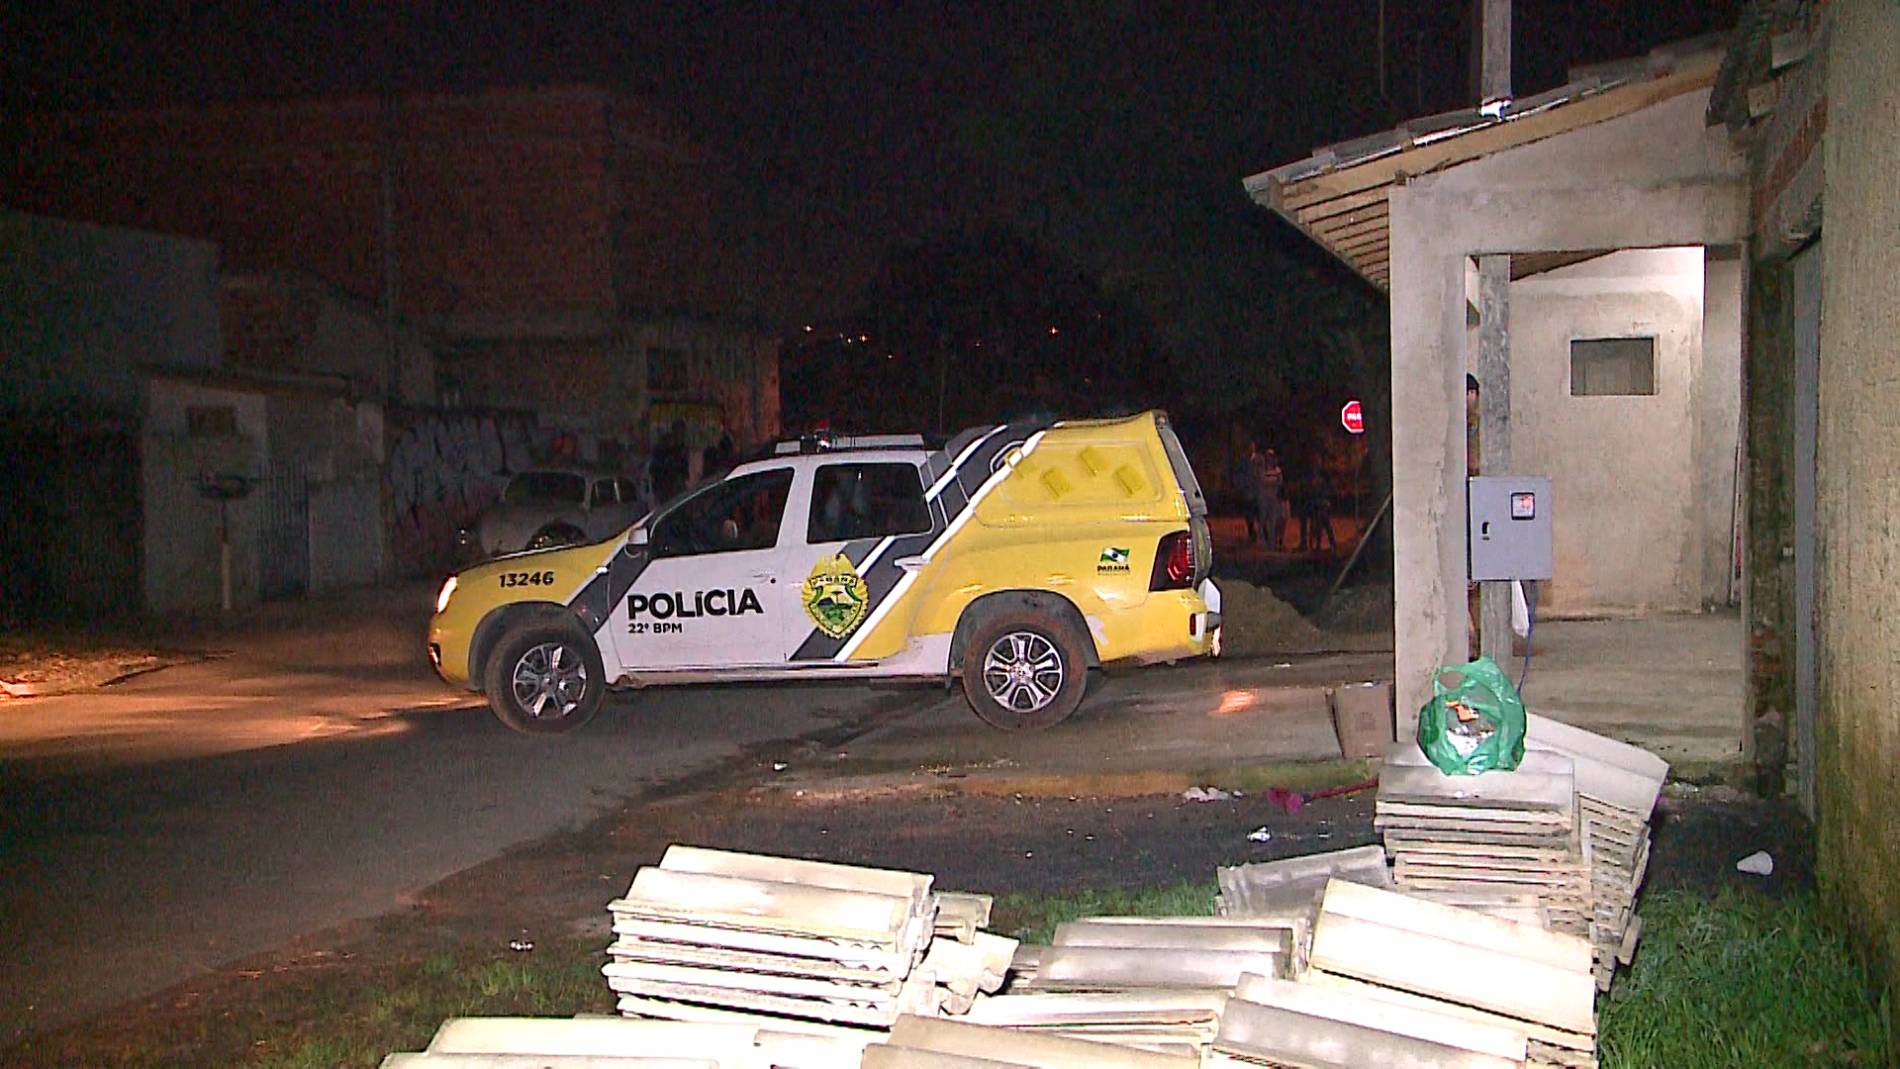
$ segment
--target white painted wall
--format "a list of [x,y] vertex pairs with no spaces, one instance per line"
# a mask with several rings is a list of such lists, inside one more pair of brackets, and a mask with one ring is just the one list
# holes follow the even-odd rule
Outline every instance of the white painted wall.
[[[265,398],[260,394],[153,377],[146,382],[146,414],[141,442],[141,485],[143,497],[143,573],[145,609],[156,613],[215,609],[220,603],[219,569],[220,505],[198,491],[200,475],[237,474],[253,477],[262,475],[267,454]],[[259,584],[258,527],[260,505],[255,494],[225,506],[231,544],[234,603],[242,605],[257,601]],[[187,408],[198,405],[233,407],[238,433],[233,436],[191,438],[187,433]]]
[[[1699,385],[1703,373],[1704,271],[1701,247],[1627,250],[1523,279],[1510,287],[1513,468],[1553,478],[1555,576],[1540,591],[1540,612],[1559,615],[1699,610],[1707,597],[1703,563],[1722,552],[1719,535],[1706,529],[1703,519]],[[1572,340],[1611,337],[1654,337],[1656,394],[1647,396],[1571,396],[1570,348]]]

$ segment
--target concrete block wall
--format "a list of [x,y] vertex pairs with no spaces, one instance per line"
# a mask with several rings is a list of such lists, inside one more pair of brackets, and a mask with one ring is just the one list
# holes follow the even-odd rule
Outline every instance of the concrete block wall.
[[[1900,213],[1900,93],[1900,12],[1890,0],[1844,0],[1835,4],[1829,63],[1823,233],[1825,248],[1820,370],[1819,563],[1820,708],[1818,858],[1823,890],[1886,972],[1890,1008],[1900,1004],[1900,842],[1900,618],[1893,603],[1900,586],[1900,437],[1894,430],[1893,413],[1900,410],[1900,249],[1895,225]],[[1889,1034],[1900,1041],[1896,1023],[1890,1015]]]
[[498,500],[510,474],[534,466],[531,443],[537,432],[533,417],[524,413],[446,412],[417,411],[392,413],[388,428],[390,443],[384,477],[391,522],[390,539],[394,567],[401,575],[413,577],[445,572],[454,563],[456,531]]

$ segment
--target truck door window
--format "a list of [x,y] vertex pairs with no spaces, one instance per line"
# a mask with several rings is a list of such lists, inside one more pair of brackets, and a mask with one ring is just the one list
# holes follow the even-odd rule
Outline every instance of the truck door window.
[[844,463],[821,466],[815,473],[807,539],[812,544],[927,532],[931,526],[918,468],[913,464],[898,462]]
[[777,543],[779,530],[793,476],[792,468],[777,468],[715,483],[685,500],[656,523],[651,538],[656,557],[672,557],[773,548]]

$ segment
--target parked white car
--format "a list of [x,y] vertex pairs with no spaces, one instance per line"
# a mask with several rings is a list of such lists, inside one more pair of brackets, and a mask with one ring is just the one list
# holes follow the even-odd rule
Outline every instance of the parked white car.
[[462,531],[460,541],[466,558],[482,559],[517,552],[596,542],[620,533],[651,509],[652,501],[639,480],[629,476],[581,468],[542,467],[519,472],[509,480],[498,503],[483,513],[475,523]]

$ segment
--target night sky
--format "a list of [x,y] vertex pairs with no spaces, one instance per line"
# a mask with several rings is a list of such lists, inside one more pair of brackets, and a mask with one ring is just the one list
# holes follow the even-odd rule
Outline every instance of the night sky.
[[[0,109],[13,111],[409,88],[466,88],[587,81],[652,92],[736,166],[748,192],[740,211],[771,264],[776,291],[760,302],[784,321],[848,314],[889,248],[958,229],[1005,224],[1098,274],[1108,287],[1136,292],[1173,345],[1233,348],[1236,338],[1273,330],[1256,297],[1277,270],[1333,271],[1296,234],[1244,199],[1241,177],[1307,155],[1315,146],[1383,129],[1407,117],[1468,104],[1468,3],[1388,0],[1387,97],[1378,88],[1378,0],[1197,3],[1068,2],[845,4],[583,2],[579,0],[490,0],[484,3],[348,3],[32,4],[11,0],[0,20],[5,49]],[[1659,43],[1732,26],[1736,2],[1519,0],[1516,11],[1516,89],[1526,95],[1562,82],[1565,66],[1638,54]]]

